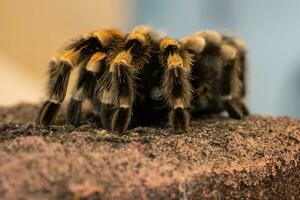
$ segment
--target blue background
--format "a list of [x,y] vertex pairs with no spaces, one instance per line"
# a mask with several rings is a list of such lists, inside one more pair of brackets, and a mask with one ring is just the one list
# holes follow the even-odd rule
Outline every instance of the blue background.
[[252,111],[256,113],[278,115],[287,115],[300,118],[300,106],[298,102],[300,94],[300,1],[296,0],[285,1],[273,0],[268,0],[264,1],[258,0],[245,1],[235,0],[172,0],[137,0],[133,2],[134,8],[134,19],[128,27],[129,28],[139,24],[148,24],[155,28],[166,30],[170,36],[177,38],[190,34],[198,30],[209,29],[213,29],[238,36],[246,41],[248,47],[249,73],[248,77],[249,85],[249,92],[247,96],[247,101]]

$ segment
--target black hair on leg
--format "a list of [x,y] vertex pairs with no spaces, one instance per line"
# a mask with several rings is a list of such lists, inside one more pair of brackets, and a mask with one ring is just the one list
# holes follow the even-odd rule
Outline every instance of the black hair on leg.
[[75,126],[77,126],[79,123],[81,115],[82,105],[82,101],[81,101],[71,98],[71,99],[68,106],[67,111],[67,122],[72,125]]
[[52,124],[54,122],[60,107],[60,103],[64,100],[66,93],[67,88],[70,74],[72,67],[68,62],[64,61],[51,61],[49,67],[49,74],[50,76],[48,84],[48,90],[49,98],[44,104],[41,108],[38,115],[37,123],[41,125],[48,126]]
[[61,61],[57,61],[59,62],[52,61],[51,63],[50,61],[49,72],[50,76],[49,81],[49,95],[52,100],[52,98],[60,102],[62,102],[64,100],[66,93],[68,85],[70,75],[72,68],[71,64],[67,63],[69,62]]
[[107,130],[111,130],[111,125],[113,113],[115,112],[115,108],[113,107],[116,107],[112,104],[100,103],[101,104],[100,107],[100,115],[101,121],[103,128]]
[[[89,61],[92,56],[96,54],[95,58],[92,63],[97,64],[99,58],[104,58],[103,53],[99,55],[98,52],[109,46],[111,42],[117,38],[122,38],[123,36],[119,30],[115,29],[102,29],[84,35],[78,39],[72,42],[64,48],[60,50],[50,63],[49,66],[48,97],[47,101],[42,107],[38,115],[37,123],[43,125],[49,125],[55,121],[55,118],[59,108],[65,97],[71,71],[75,66],[80,66],[84,68]],[[95,84],[91,84],[94,80],[93,77],[90,81],[91,76],[87,73],[82,73],[81,81],[80,83],[84,89],[85,94],[82,95],[90,96],[93,92],[93,88]],[[75,111],[77,117],[72,118],[72,120],[68,120],[75,124],[80,112],[78,110],[80,107],[78,102],[74,103],[76,101],[71,101],[69,111]],[[94,69],[97,69],[97,65],[93,65],[90,69],[94,72]],[[72,114],[70,112],[69,118]],[[82,99],[78,99],[79,101]]]
[[242,119],[243,117],[243,113],[241,109],[238,105],[236,99],[227,99],[229,100],[225,100],[224,103],[225,110],[228,112],[229,116],[235,119]]
[[88,71],[84,68],[80,70],[79,78],[78,78],[76,87],[75,87],[69,104],[67,110],[67,122],[75,126],[79,123],[81,115],[82,105],[83,102],[86,98],[93,99],[95,86],[96,84],[96,75],[91,72]]
[[112,130],[113,132],[122,133],[126,130],[130,122],[131,118],[131,116],[130,116],[132,113],[131,108],[121,108],[123,107],[119,108],[114,112],[112,120]]
[[221,90],[223,98],[225,101],[225,108],[228,112],[231,117],[239,119],[247,115],[249,115],[249,111],[244,101],[244,99],[246,92],[246,83],[245,79],[246,63],[246,48],[244,43],[239,39],[232,37],[227,36],[223,36],[224,45],[234,49],[236,52],[234,57],[232,60],[225,62],[221,82],[225,88],[223,87]]
[[44,109],[45,111],[45,108],[48,104],[50,102],[46,101],[45,101],[40,108],[38,112],[38,114],[35,121],[37,124],[41,124],[40,120],[42,119],[41,114],[42,116]]
[[188,109],[179,108],[175,108],[177,109],[172,109],[169,114],[169,120],[171,127],[172,127],[176,130],[186,130],[188,128],[190,119],[190,116],[187,110]]
[[59,103],[55,103],[50,101],[46,101],[43,106],[41,112],[40,110],[40,115],[38,121],[37,119],[38,124],[40,124],[46,126],[46,127],[54,123],[55,120],[60,108],[60,104]]
[[165,38],[160,41],[160,62],[164,69],[163,79],[162,86],[164,96],[171,110],[169,114],[169,122],[172,128],[176,129],[187,130],[189,123],[190,118],[189,114],[187,110],[190,105],[191,96],[192,92],[191,86],[189,80],[191,70],[190,66],[192,61],[191,54],[186,50],[181,47],[178,41],[169,38]]
[[[150,41],[149,28],[145,27],[137,27],[124,39],[118,40],[116,43],[112,44],[112,48],[108,51],[107,58],[107,68],[102,78],[98,81],[96,91],[102,104],[101,109],[102,123],[105,128],[117,132],[123,132],[127,129],[131,119],[133,102],[135,98],[135,83],[136,79],[144,65],[149,62],[151,48]],[[108,123],[110,123],[110,128],[107,128]]]

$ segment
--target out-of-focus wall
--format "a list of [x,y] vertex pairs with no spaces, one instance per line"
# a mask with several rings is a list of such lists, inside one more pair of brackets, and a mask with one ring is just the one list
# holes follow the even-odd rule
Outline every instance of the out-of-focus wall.
[[45,94],[45,81],[48,61],[58,48],[71,38],[84,32],[104,27],[115,27],[126,28],[128,21],[131,21],[132,15],[128,1],[118,0],[53,0],[49,1],[33,0],[17,1],[19,0],[0,0],[0,7],[0,93],[0,105],[13,104],[22,101],[39,101]]

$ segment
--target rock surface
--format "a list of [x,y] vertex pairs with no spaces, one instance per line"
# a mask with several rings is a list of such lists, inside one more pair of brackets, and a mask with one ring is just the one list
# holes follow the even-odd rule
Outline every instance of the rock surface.
[[[252,116],[240,121],[219,117],[209,117],[192,121],[189,131],[183,134],[175,134],[167,128],[138,127],[129,131],[124,136],[114,135],[98,127],[88,118],[83,120],[83,124],[76,128],[71,126],[57,125],[46,129],[36,126],[32,123],[38,106],[22,104],[11,108],[0,108],[0,199],[242,199],[300,199],[300,121],[286,117],[272,117]],[[60,116],[58,124],[62,124],[64,118]]]

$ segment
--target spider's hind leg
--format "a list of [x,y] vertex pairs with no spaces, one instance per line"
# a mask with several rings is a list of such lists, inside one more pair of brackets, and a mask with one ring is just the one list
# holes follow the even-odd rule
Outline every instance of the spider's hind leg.
[[[237,46],[232,43],[224,44],[222,50],[223,56],[225,60],[225,64],[223,67],[221,78],[220,86],[222,98],[226,110],[232,118],[239,119],[243,118],[244,116],[249,115],[249,111],[245,103],[243,97],[244,97],[243,90],[244,86],[245,88],[245,83],[240,78],[242,73],[245,73],[241,70],[244,70],[243,65],[241,61],[241,57],[245,53]],[[226,38],[225,43],[229,40],[230,39]]]

